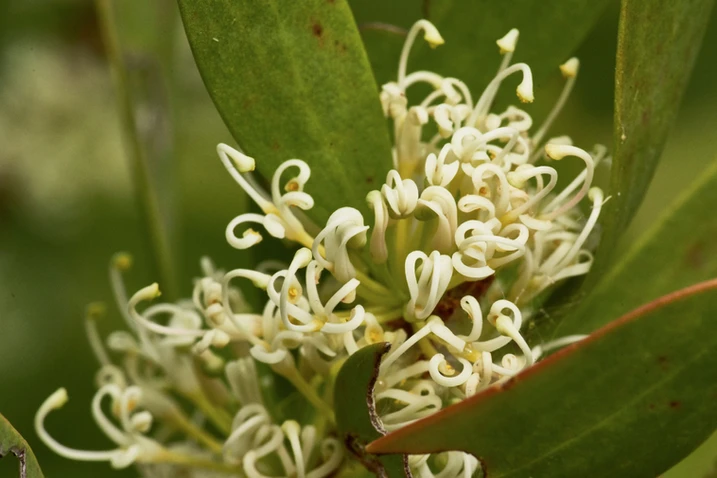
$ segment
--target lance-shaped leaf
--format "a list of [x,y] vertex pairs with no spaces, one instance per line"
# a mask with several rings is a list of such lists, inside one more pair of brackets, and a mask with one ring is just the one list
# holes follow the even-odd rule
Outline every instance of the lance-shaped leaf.
[[717,283],[716,279],[678,291],[639,308],[596,332],[588,338],[554,354],[506,382],[373,442],[366,450],[373,453],[428,453],[456,449],[470,452],[480,459],[488,478],[515,477],[571,476],[653,478],[683,458],[714,431],[717,425]]
[[9,422],[5,417],[0,414],[0,458],[11,459],[6,456],[13,455],[18,459],[18,478],[43,478],[42,472],[33,451],[25,440]]
[[612,198],[603,217],[604,232],[592,274],[592,283],[599,278],[613,255],[614,247],[639,206],[649,185],[674,120],[703,38],[714,0],[623,0],[620,16],[615,83],[614,147],[610,191]]
[[495,42],[513,28],[520,29],[520,37],[514,61],[525,61],[530,65],[537,81],[551,73],[558,74],[558,65],[566,61],[585,37],[608,3],[604,0],[513,0],[508,4],[498,1],[476,1],[446,0],[421,2],[405,0],[395,2],[356,0],[351,3],[375,73],[379,83],[395,80],[399,56],[404,40],[401,30],[408,29],[417,19],[426,18],[436,25],[446,41],[443,51],[435,51],[418,41],[410,60],[410,69],[429,69],[443,75],[452,76],[463,80],[477,95],[495,75],[500,60]]
[[256,159],[258,171],[270,177],[280,163],[291,158],[303,159],[312,167],[312,175],[305,189],[314,197],[316,205],[307,213],[322,226],[329,214],[339,206],[349,205],[367,213],[366,194],[382,182],[392,163],[388,129],[382,114],[375,82],[349,7],[344,0],[326,0],[291,1],[211,0],[205,1],[179,0],[183,21],[198,66],[208,90],[231,133],[246,153]]
[[380,478],[396,478],[406,476],[411,476],[406,457],[397,455],[381,457],[367,453],[364,448],[366,444],[384,435],[384,431],[377,414],[373,391],[382,357],[390,347],[388,343],[379,343],[362,348],[351,355],[341,368],[335,381],[334,397],[337,425],[341,437],[348,450],[368,469]]

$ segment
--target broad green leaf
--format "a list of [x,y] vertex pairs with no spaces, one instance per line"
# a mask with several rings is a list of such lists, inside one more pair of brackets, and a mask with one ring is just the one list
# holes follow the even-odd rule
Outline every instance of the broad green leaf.
[[714,0],[623,0],[620,17],[615,82],[614,144],[610,191],[612,197],[603,216],[604,232],[592,274],[592,283],[600,276],[607,266],[619,238],[629,223],[645,195],[674,120],[704,35]]
[[456,449],[472,453],[480,459],[489,478],[568,476],[654,478],[684,457],[717,428],[717,380],[717,283],[717,278],[671,294],[641,307],[594,333],[590,338],[561,350],[508,381],[375,441],[366,450],[375,453],[428,453]]
[[0,414],[0,459],[13,459],[7,455],[13,455],[17,458],[19,474],[15,476],[19,478],[43,478],[42,472],[33,451],[25,440],[9,422],[5,417]]
[[552,73],[557,74],[559,65],[565,61],[583,40],[607,4],[607,0],[513,0],[509,3],[489,0],[467,2],[459,0],[426,1],[400,0],[396,2],[355,0],[351,4],[363,37],[374,72],[379,83],[395,80],[400,53],[404,40],[400,30],[408,30],[414,22],[425,17],[437,26],[447,43],[435,52],[422,42],[417,42],[408,64],[410,69],[429,69],[443,75],[456,77],[465,82],[475,94],[482,91],[495,74],[500,60],[495,42],[513,28],[520,29],[520,37],[514,59],[529,63],[537,81]]
[[375,407],[373,388],[376,380],[381,359],[390,347],[388,343],[380,343],[362,348],[349,357],[340,369],[335,381],[334,398],[337,427],[343,442],[354,456],[377,476],[381,478],[397,478],[410,475],[407,466],[407,457],[398,455],[380,457],[366,453],[364,449],[366,444],[384,435]]
[[717,222],[706,216],[711,211],[717,210],[717,160],[706,170],[701,172],[697,180],[654,225],[650,230],[646,231],[590,291],[579,305],[557,323],[552,323],[549,316],[544,323],[537,322],[538,335],[547,338],[592,331],[645,302],[656,298],[678,288],[717,276]]
[[668,471],[663,474],[661,478],[682,478],[686,477],[707,478],[717,478],[717,429],[710,438],[686,458]]
[[305,190],[315,198],[315,206],[307,213],[322,226],[329,214],[339,206],[350,205],[368,214],[365,195],[382,182],[392,163],[388,129],[382,114],[375,82],[350,10],[345,0],[269,1],[257,2],[249,0],[211,0],[205,1],[179,0],[184,25],[198,66],[208,90],[230,131],[245,153],[255,158],[260,172],[269,178],[283,161],[293,158],[303,159],[312,167],[312,174]]

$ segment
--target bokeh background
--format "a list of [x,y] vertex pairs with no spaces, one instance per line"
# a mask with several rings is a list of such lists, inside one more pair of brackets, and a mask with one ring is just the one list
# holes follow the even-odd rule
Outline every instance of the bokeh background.
[[[52,415],[47,424],[62,442],[79,448],[100,449],[111,445],[93,425],[89,412],[96,364],[84,336],[83,316],[86,303],[100,299],[112,304],[106,269],[112,253],[129,250],[136,260],[128,282],[133,289],[157,280],[135,197],[109,70],[92,0],[0,0],[0,410],[32,444],[47,477],[137,476],[131,469],[112,474],[107,465],[70,462],[54,455],[37,439],[32,426],[33,416],[41,401],[60,386],[67,387],[71,399],[61,412]],[[226,175],[214,152],[216,143],[232,141],[204,89],[187,45],[174,0],[124,0],[116,2],[118,26],[137,101],[138,124],[151,155],[153,171],[163,189],[163,210],[170,229],[179,292],[187,295],[201,255],[208,255],[225,268],[239,267],[253,258],[230,248],[224,241],[224,225],[246,206],[242,191]],[[625,244],[634,239],[717,156],[717,11],[712,18],[676,123],[645,203],[625,237]],[[572,98],[553,131],[571,135],[577,144],[587,148],[596,142],[611,146],[615,53],[619,4],[612,3],[576,53],[581,59],[580,76]],[[717,435],[669,474],[670,478],[717,476]],[[536,87],[536,115],[549,108],[562,85],[559,76]],[[16,477],[17,465],[13,458],[0,459],[0,477]],[[106,333],[122,325],[112,307],[100,327]],[[707,221],[715,212],[705,211]]]

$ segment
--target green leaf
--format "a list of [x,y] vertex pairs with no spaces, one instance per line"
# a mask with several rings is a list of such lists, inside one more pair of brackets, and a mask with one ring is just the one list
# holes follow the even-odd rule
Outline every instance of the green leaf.
[[[465,82],[475,94],[482,91],[495,74],[501,59],[495,42],[513,28],[520,29],[520,37],[514,59],[529,63],[537,81],[557,72],[558,65],[564,62],[584,39],[608,3],[604,0],[513,0],[508,4],[498,1],[475,1],[447,0],[418,2],[405,0],[396,2],[360,0],[351,3],[363,37],[374,72],[379,83],[395,80],[400,52],[405,38],[394,29],[408,29],[416,21],[425,17],[435,24],[446,41],[446,45],[436,52],[423,43],[418,41],[409,62],[409,69],[429,69],[443,75],[455,77]],[[388,30],[377,22],[394,27]]]
[[706,170],[701,172],[695,184],[680,197],[649,230],[645,232],[589,292],[582,302],[568,314],[561,316],[560,322],[554,323],[549,319],[542,324],[538,322],[537,334],[547,338],[579,333],[588,333],[637,306],[681,287],[717,276],[717,221],[706,219],[705,212],[717,210],[717,160]]
[[349,205],[368,215],[365,195],[382,182],[392,163],[388,129],[382,114],[375,82],[349,7],[344,0],[270,1],[257,2],[249,0],[211,0],[205,1],[179,0],[184,25],[198,66],[207,88],[227,126],[246,154],[256,158],[258,170],[268,178],[282,162],[291,158],[303,159],[312,167],[312,176],[305,190],[314,197],[316,205],[307,213],[321,225],[338,206]]
[[717,367],[717,280],[711,280],[671,294],[638,309],[594,333],[591,337],[558,352],[506,382],[388,435],[369,445],[367,451],[375,453],[428,453],[456,449],[469,452],[480,458],[488,478],[567,476],[653,478],[687,455],[717,427],[717,382],[714,378]]
[[391,346],[387,343],[379,343],[362,348],[349,357],[340,369],[335,381],[334,398],[337,426],[342,440],[349,450],[368,469],[372,471],[380,478],[395,478],[412,475],[408,469],[407,457],[398,455],[379,457],[366,453],[364,449],[366,444],[386,434],[376,414],[373,392],[381,359]]
[[710,15],[714,0],[623,0],[620,16],[615,83],[614,147],[610,191],[612,198],[603,216],[604,233],[592,272],[594,278],[600,277],[607,266],[619,238],[629,223],[645,195],[672,125],[676,117],[681,98],[690,76]]
[[686,477],[707,478],[717,478],[717,429],[711,437],[692,453],[670,470],[663,474],[661,478],[682,478]]
[[43,478],[42,472],[35,456],[32,450],[26,441],[1,413],[0,416],[0,459],[9,454],[15,455],[19,463],[19,478]]
[[376,475],[368,470],[362,465],[358,462],[350,461],[343,466],[338,472],[335,478],[375,478]]

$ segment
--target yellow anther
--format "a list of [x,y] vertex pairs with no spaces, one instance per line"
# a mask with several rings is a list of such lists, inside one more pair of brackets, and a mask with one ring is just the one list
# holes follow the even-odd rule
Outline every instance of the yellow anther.
[[124,252],[119,252],[114,255],[113,259],[113,263],[114,267],[120,270],[124,271],[129,270],[132,266],[133,260],[132,256],[128,253]]
[[288,191],[298,191],[299,189],[299,183],[294,179],[290,180],[290,182],[289,180],[285,186],[285,190]]

